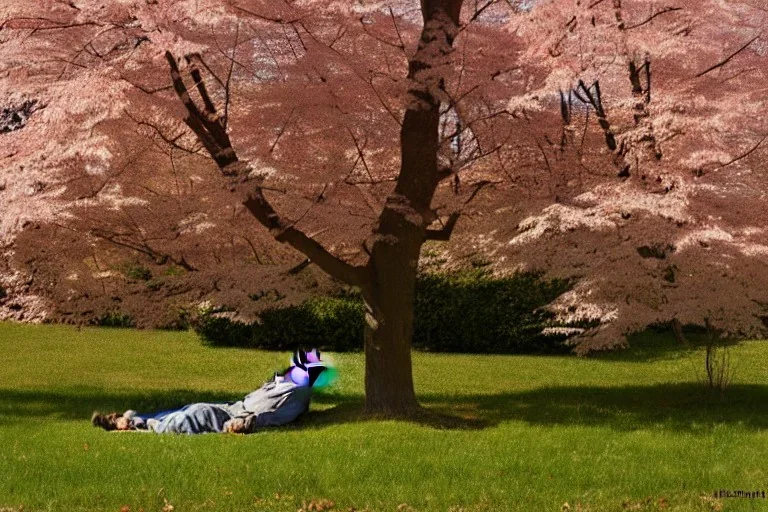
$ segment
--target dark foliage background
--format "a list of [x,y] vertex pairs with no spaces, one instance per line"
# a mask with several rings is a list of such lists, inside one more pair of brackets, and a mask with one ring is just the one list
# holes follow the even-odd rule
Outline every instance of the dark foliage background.
[[[571,283],[561,280],[547,281],[533,273],[523,273],[505,277],[495,277],[483,268],[445,273],[422,273],[419,277],[416,290],[416,309],[413,344],[414,348],[425,351],[479,353],[562,353],[568,350],[562,337],[541,334],[542,329],[552,324],[551,314],[540,309],[569,288]],[[206,343],[216,346],[234,346],[276,350],[291,350],[303,345],[334,351],[357,351],[362,349],[364,322],[364,303],[357,293],[345,293],[330,297],[313,297],[298,305],[269,308],[261,313],[258,321],[250,324],[237,320],[224,307],[201,312],[193,318],[192,325]]]

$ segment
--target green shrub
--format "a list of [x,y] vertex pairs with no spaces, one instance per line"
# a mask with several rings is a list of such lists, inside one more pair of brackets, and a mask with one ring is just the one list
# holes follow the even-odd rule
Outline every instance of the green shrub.
[[173,264],[166,268],[166,269],[163,273],[165,276],[174,277],[182,275],[187,272],[183,267]]
[[[541,335],[541,330],[551,322],[551,315],[541,311],[542,307],[570,288],[570,283],[561,280],[545,281],[540,275],[530,273],[498,278],[482,267],[451,273],[422,273],[417,280],[413,347],[425,351],[483,353],[557,353],[567,351],[562,337]],[[364,305],[358,294],[348,294],[341,296],[312,298],[297,306],[272,307],[262,312],[258,322],[247,324],[228,317],[222,309],[202,308],[192,325],[206,343],[217,346],[237,346],[277,350],[292,350],[300,346],[310,346],[333,351],[355,351],[363,348]]]
[[135,320],[129,315],[116,310],[112,310],[104,313],[95,319],[94,324],[103,327],[128,328],[135,327]]
[[362,346],[363,326],[363,304],[358,298],[342,297],[320,297],[312,298],[297,306],[279,307],[269,308],[262,312],[258,322],[247,324],[232,318],[216,309],[202,309],[191,324],[206,343],[217,346],[237,346],[275,350],[292,350],[300,346],[318,347],[322,350],[345,351],[359,350]]
[[499,278],[481,267],[459,272],[423,274],[417,280],[413,347],[427,351],[485,353],[549,353],[566,351],[561,338],[541,335],[541,331],[551,320],[551,315],[540,309],[570,288],[570,284],[563,280],[544,281],[538,273],[522,273]]
[[230,310],[224,307],[216,308],[207,303],[200,306],[190,322],[192,327],[200,336],[205,343],[216,346],[234,346],[247,347],[252,346],[252,337],[253,326],[226,315]]
[[133,281],[149,281],[153,277],[150,269],[138,263],[127,263],[120,266],[118,269],[126,279]]
[[252,346],[252,326],[248,324],[222,316],[211,315],[199,320],[194,323],[194,328],[207,343],[217,346],[236,346],[247,347]]
[[158,323],[157,328],[162,330],[185,331],[191,329],[194,316],[193,310],[187,307],[174,305],[168,307],[166,314],[162,320]]
[[364,318],[364,306],[359,297],[320,297],[312,298],[297,306],[268,309],[260,315],[260,322],[254,324],[254,333],[252,345],[259,348],[280,350],[293,349],[299,346],[317,347],[322,350],[345,351],[353,351],[362,349]]

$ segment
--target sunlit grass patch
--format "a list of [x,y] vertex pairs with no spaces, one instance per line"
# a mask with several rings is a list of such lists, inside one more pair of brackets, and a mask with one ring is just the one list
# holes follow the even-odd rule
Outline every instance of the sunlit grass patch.
[[429,412],[411,422],[372,420],[362,414],[363,355],[332,354],[341,374],[335,386],[316,396],[311,411],[294,425],[248,436],[218,435],[183,436],[102,432],[89,425],[92,410],[161,409],[195,401],[223,401],[239,398],[289,362],[287,353],[207,348],[191,333],[0,324],[0,348],[3,360],[0,385],[0,507],[29,510],[168,510],[310,510],[320,507],[332,510],[496,511],[581,510],[764,510],[768,501],[756,499],[719,499],[712,496],[714,490],[768,488],[767,444],[768,344],[750,341],[732,349],[737,368],[735,382],[722,397],[707,392],[695,373],[704,360],[702,351],[678,349],[666,335],[648,333],[634,340],[636,350],[593,358],[526,356],[490,356],[415,353],[414,366],[417,393]]

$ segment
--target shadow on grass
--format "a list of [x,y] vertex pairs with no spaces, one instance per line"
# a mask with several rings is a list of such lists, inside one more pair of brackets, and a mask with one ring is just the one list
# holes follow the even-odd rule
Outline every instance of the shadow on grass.
[[161,411],[194,402],[224,402],[237,399],[228,393],[194,391],[190,390],[145,390],[130,392],[109,391],[96,388],[65,388],[59,391],[0,389],[0,420],[7,420],[28,417],[49,417],[76,420],[89,420],[93,411],[110,412],[131,409],[144,412],[153,411]]
[[[631,430],[653,428],[692,432],[705,432],[720,424],[755,430],[768,428],[768,415],[764,411],[764,404],[768,403],[768,385],[733,385],[723,396],[710,394],[702,385],[693,383],[639,386],[603,387],[553,387],[518,392],[486,395],[428,395],[420,397],[426,410],[407,421],[438,429],[483,429],[513,420],[540,426],[576,425],[609,427],[618,430]],[[57,391],[0,389],[0,419],[4,422],[48,417],[87,422],[93,410],[120,411],[130,408],[142,411],[152,411],[171,408],[194,402],[223,402],[240,398],[228,394],[185,390],[128,392],[124,393],[85,388],[76,388]],[[362,397],[358,395],[317,394],[313,409],[289,428],[314,429],[377,419],[364,414]]]
[[634,362],[643,363],[661,360],[676,359],[688,356],[693,348],[680,343],[669,329],[658,329],[650,328],[642,332],[629,335],[627,339],[628,344],[627,348],[595,353],[588,357],[608,361]]
[[755,430],[768,428],[768,417],[763,406],[768,398],[768,385],[734,385],[722,395],[714,393],[698,383],[665,384],[612,387],[573,386],[544,388],[517,393],[467,397],[427,397],[425,403],[444,413],[463,408],[470,414],[494,425],[508,421],[521,421],[529,424],[543,426],[572,425],[608,427],[617,430],[632,430],[654,428],[692,432],[711,430],[715,425],[724,424]]
[[[608,361],[634,362],[641,363],[690,357],[691,353],[704,347],[707,342],[707,333],[705,329],[694,326],[685,326],[684,333],[687,343],[682,343],[676,339],[672,331],[665,327],[652,327],[641,332],[628,335],[628,348],[593,354],[588,357]],[[738,345],[739,340],[721,340],[724,344],[729,346]]]
[[[543,388],[515,393],[480,395],[421,395],[420,399],[426,410],[422,416],[411,421],[437,428],[460,429],[481,429],[512,421],[521,421],[532,425],[545,426],[569,425],[600,426],[626,431],[650,428],[657,428],[690,432],[708,431],[718,424],[733,425],[754,430],[768,428],[768,416],[763,407],[768,401],[768,385],[733,385],[722,394],[713,393],[698,382],[639,386],[604,387],[570,386]],[[327,410],[313,411],[306,416],[305,425],[311,427],[346,422],[353,418],[358,421],[366,419],[362,412],[362,400],[346,400]]]

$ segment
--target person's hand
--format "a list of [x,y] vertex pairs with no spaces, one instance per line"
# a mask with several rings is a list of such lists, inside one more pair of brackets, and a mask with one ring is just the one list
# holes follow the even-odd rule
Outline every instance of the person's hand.
[[234,418],[227,421],[224,425],[224,431],[228,433],[244,433],[246,424],[244,418]]

